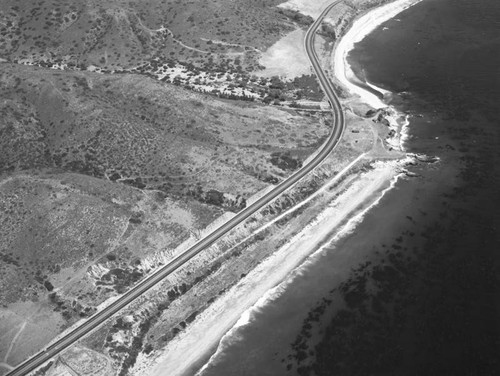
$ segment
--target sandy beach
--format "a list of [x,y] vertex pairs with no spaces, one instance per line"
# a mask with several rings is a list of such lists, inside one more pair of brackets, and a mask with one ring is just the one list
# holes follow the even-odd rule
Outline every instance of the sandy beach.
[[[354,48],[354,44],[360,41],[381,24],[395,16],[411,6],[422,0],[397,0],[369,11],[356,19],[347,32],[336,45],[332,57],[332,61],[335,78],[353,95],[359,96],[361,101],[375,108],[387,107],[385,103],[375,95],[359,87],[352,83],[352,78],[355,76],[346,60],[349,52]],[[384,95],[384,90],[371,84],[367,84]]]
[[[390,115],[386,117],[390,124],[390,129],[394,131],[396,136],[388,140],[389,145],[396,150],[405,151],[404,144],[408,139],[408,117],[387,106],[379,97],[355,84],[354,81],[355,76],[347,60],[348,53],[353,49],[355,44],[359,42],[372,32],[381,24],[387,21],[408,8],[418,3],[423,0],[397,0],[371,10],[363,14],[354,21],[348,30],[335,46],[331,59],[331,63],[335,77],[338,81],[354,98],[358,98],[359,102],[366,104],[376,109],[381,108],[388,108]],[[385,95],[389,92],[366,81],[367,86]]]
[[[251,322],[252,312],[276,298],[296,273],[300,273],[299,266],[312,255],[321,251],[321,246],[338,236],[344,235],[352,231],[369,209],[377,204],[382,196],[389,190],[400,175],[404,161],[392,161],[388,162],[374,162],[374,168],[359,175],[354,183],[339,195],[331,200],[329,206],[324,208],[313,222],[306,224],[298,234],[218,299],[192,322],[187,329],[174,338],[160,353],[151,358],[141,354],[132,373],[136,375],[168,376],[202,374],[217,362],[217,357],[231,343],[231,339],[237,329]],[[387,107],[380,99],[352,84],[349,79],[352,72],[346,62],[346,56],[355,44],[379,25],[420,0],[399,0],[368,12],[355,20],[350,29],[339,42],[332,56],[335,76],[353,95],[359,96],[361,101],[375,108]]]
[[[224,295],[216,301],[193,322],[190,327],[167,345],[162,355],[157,358],[154,366],[143,367],[148,363],[143,357],[134,371],[135,375],[190,375],[195,373],[215,350],[219,341],[223,338],[216,353],[212,356],[213,360],[224,348],[237,328],[250,322],[253,311],[277,298],[295,274],[301,272],[297,268],[309,257],[316,252],[320,252],[323,244],[331,240],[332,229],[338,229],[342,235],[352,231],[363,215],[371,207],[377,204],[380,198],[393,184],[398,173],[401,162],[375,162],[374,169],[361,175],[357,181],[338,197],[324,210],[319,214],[315,221],[306,225],[303,230],[250,273]],[[350,219],[345,226],[345,220]]]
[[[362,293],[351,295],[351,304],[357,306],[354,298],[365,295],[358,287],[368,286],[366,305],[359,305],[362,309],[375,302],[384,302],[390,309],[380,308],[380,316],[364,313],[356,326],[345,324],[345,320],[338,320],[324,345],[327,350],[322,374],[332,374],[329,361],[344,350],[352,356],[340,356],[339,367],[363,365],[361,374],[377,373],[372,366],[387,365],[392,372],[397,361],[410,363],[405,370],[415,371],[415,364],[432,371],[421,374],[438,374],[436,365],[446,364],[454,374],[461,373],[461,358],[467,358],[477,374],[479,354],[488,354],[496,363],[495,333],[486,322],[496,322],[496,317],[485,318],[484,312],[495,312],[490,306],[493,288],[490,281],[481,286],[492,288],[488,292],[478,291],[473,281],[480,281],[486,264],[478,262],[492,258],[476,259],[477,253],[482,251],[484,243],[466,243],[461,255],[456,253],[461,244],[448,241],[461,236],[456,229],[466,230],[474,221],[463,215],[462,201],[467,193],[457,197],[457,211],[456,215],[448,213],[450,201],[443,193],[455,188],[456,170],[428,168],[417,183],[402,181],[396,189],[392,189],[399,176],[399,168],[405,161],[375,162],[374,169],[358,175],[353,183],[326,207],[293,238],[243,279],[200,316],[186,332],[170,343],[157,362],[153,375],[197,375],[201,376],[306,374],[286,367],[285,354],[269,351],[267,344],[275,339],[274,335],[286,322],[263,318],[287,291],[292,295],[300,295],[300,289],[291,282],[307,272],[307,265],[320,255],[331,241],[349,239],[351,248],[343,249],[353,258],[361,259],[352,244],[358,242],[369,252],[380,254],[380,263],[375,266],[377,284],[373,284],[374,279],[358,283],[355,277],[344,286]],[[353,46],[377,26],[420,0],[400,0],[362,15],[341,40],[333,56],[336,77],[358,101],[377,107],[387,107],[380,99],[352,84],[349,77],[352,72],[346,62],[346,57]],[[345,266],[335,263],[338,258],[327,266],[331,275],[345,271]],[[401,338],[408,347],[412,363],[400,352]],[[278,308],[287,319],[291,314],[287,304]],[[367,267],[358,270],[359,282],[369,273]],[[252,325],[259,328],[261,336],[250,337]],[[350,345],[359,341],[363,345],[349,353]],[[443,237],[446,221],[452,221],[447,236]],[[314,306],[303,301],[293,302],[307,307],[311,312]],[[376,239],[381,234],[377,242],[365,236],[369,230]],[[437,253],[432,247],[441,242],[442,249]],[[488,221],[477,221],[477,226],[483,228]],[[394,347],[388,346],[391,336],[395,338]],[[436,364],[420,364],[432,358]],[[356,236],[341,238],[355,230]],[[293,340],[280,342],[289,347]],[[478,250],[471,255],[470,244]],[[420,346],[422,352],[411,353]],[[388,192],[381,204],[372,210]],[[470,325],[477,320],[481,326]],[[276,367],[270,371],[271,360]],[[397,272],[389,265],[398,266]],[[406,118],[403,127],[409,123]],[[457,307],[467,307],[467,311]]]

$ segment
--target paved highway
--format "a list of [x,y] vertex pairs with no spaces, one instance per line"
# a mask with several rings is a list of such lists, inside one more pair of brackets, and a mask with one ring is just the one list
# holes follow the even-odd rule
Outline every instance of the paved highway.
[[72,331],[57,341],[18,366],[7,375],[11,376],[25,375],[34,370],[89,333],[165,278],[238,225],[243,221],[269,203],[302,179],[321,163],[334,149],[340,141],[345,127],[344,116],[340,103],[329,81],[321,67],[314,48],[315,34],[323,19],[333,6],[337,4],[342,0],[338,0],[327,7],[308,30],[304,41],[307,54],[316,73],[324,92],[330,101],[334,118],[334,124],[330,136],[313,159],[267,194],[241,211],[231,219],[204,238],[199,241],[189,249],[153,274],[139,283],[111,304],[85,321]]

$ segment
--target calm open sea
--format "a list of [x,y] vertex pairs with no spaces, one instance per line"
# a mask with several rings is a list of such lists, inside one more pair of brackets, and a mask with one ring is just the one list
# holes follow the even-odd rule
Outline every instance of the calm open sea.
[[336,244],[304,269],[275,301],[255,312],[249,325],[243,327],[227,339],[225,348],[206,370],[205,375],[500,375],[500,31],[500,0],[424,0],[381,26],[358,45],[349,57],[354,68],[369,81],[394,93],[390,103],[400,110],[412,114],[409,139],[406,146],[409,151],[439,157],[440,161],[433,164],[419,164],[410,168],[419,176],[400,181],[364,219],[354,233]]

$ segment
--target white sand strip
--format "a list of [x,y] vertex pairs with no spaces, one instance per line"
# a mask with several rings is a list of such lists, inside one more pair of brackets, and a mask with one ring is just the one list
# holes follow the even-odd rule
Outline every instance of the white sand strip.
[[[273,264],[273,275],[269,275],[269,269],[264,265],[257,267],[255,275],[249,274],[250,280],[262,279],[266,282],[274,277],[275,271],[283,281],[275,287],[263,291],[260,284],[253,290],[248,289],[248,293],[254,296],[262,291],[263,295],[253,306],[244,311],[237,323],[223,337],[216,352],[198,374],[202,376],[204,370],[210,368],[212,364],[216,364],[218,357],[223,355],[226,348],[230,346],[234,337],[238,337],[238,328],[250,324],[254,316],[261,308],[275,300],[283,293],[292,282],[295,276],[301,274],[309,262],[314,262],[315,257],[321,253],[331,242],[353,231],[356,226],[373,206],[377,205],[385,193],[393,187],[397,179],[400,162],[393,161],[389,162],[378,162],[376,169],[365,174],[353,185],[321,213],[315,221],[309,224],[266,262]],[[333,238],[329,238],[330,232],[348,217],[352,217]],[[373,199],[373,193],[383,189],[383,191],[377,198]],[[363,210],[354,215],[359,206],[368,204]],[[290,267],[294,268],[290,274]]]
[[[231,336],[239,326],[246,325],[251,317],[251,310],[265,304],[283,289],[294,272],[308,257],[319,249],[333,229],[349,218],[348,224],[339,233],[344,234],[352,230],[362,217],[393,185],[402,162],[379,162],[375,169],[364,174],[319,215],[316,220],[306,226],[302,231],[250,273],[196,318],[187,329],[172,340],[153,361],[141,354],[133,371],[134,375],[172,376],[191,375],[195,372],[194,367],[214,350],[221,338],[223,338],[211,361],[215,361],[230,341]],[[352,72],[344,59],[355,44],[382,23],[421,0],[399,0],[395,2],[370,11],[355,21],[348,33],[340,40],[334,54],[334,73],[342,84],[353,94],[359,95],[363,101],[376,108],[387,106],[374,95],[357,87],[349,82],[348,77]],[[364,207],[362,212],[355,214],[360,207]],[[373,196],[379,191],[384,191],[377,197]],[[206,366],[210,367],[210,360]]]
[[[379,202],[379,197],[374,197],[374,193],[388,188],[392,179],[399,173],[399,162],[377,162],[375,169],[364,174],[343,193],[332,202],[313,222],[306,225],[303,230],[263,262],[195,319],[186,330],[173,339],[166,347],[163,352],[150,367],[139,366],[134,369],[134,375],[172,376],[189,375],[194,374],[192,367],[204,357],[209,356],[221,338],[225,337],[227,341],[222,341],[217,353],[220,353],[228,342],[232,332],[239,326],[246,324],[251,316],[248,310],[255,309],[273,298],[286,285],[286,281],[293,273],[311,254],[315,253],[328,238],[332,230],[354,214],[362,206],[368,207]],[[358,221],[349,221],[354,225]],[[217,352],[212,358],[215,359]]]
[[[375,108],[382,108],[387,106],[377,96],[351,83],[350,79],[355,75],[346,60],[348,53],[354,48],[354,44],[359,42],[378,27],[381,24],[394,17],[404,10],[421,1],[422,0],[397,0],[369,11],[354,21],[350,28],[337,44],[333,56],[333,61],[334,75],[347,90],[352,94],[358,95],[362,101]],[[384,93],[385,91],[372,85],[376,89]]]

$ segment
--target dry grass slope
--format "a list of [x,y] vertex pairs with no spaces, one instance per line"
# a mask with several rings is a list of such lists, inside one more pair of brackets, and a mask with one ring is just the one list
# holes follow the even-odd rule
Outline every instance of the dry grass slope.
[[200,190],[204,192],[215,190],[233,196],[247,197],[265,186],[268,181],[276,181],[284,177],[288,168],[276,162],[276,156],[287,155],[298,164],[309,154],[328,133],[328,126],[313,117],[302,117],[293,112],[255,104],[240,104],[186,91],[141,77],[130,75],[104,75],[88,73],[47,71],[42,69],[4,64],[3,73],[0,77],[0,91],[6,99],[0,107],[2,118],[0,130],[3,153],[0,157],[0,170],[11,171],[45,167],[56,168],[120,182],[140,188],[159,190],[172,196],[193,196],[198,200]]
[[32,61],[57,60],[77,65],[93,64],[108,69],[134,66],[153,57],[191,63],[209,68],[220,66],[227,70],[250,70],[258,68],[257,58],[259,50],[267,48],[285,33],[307,24],[311,20],[292,11],[281,10],[275,6],[281,1],[247,0],[234,1],[228,0],[211,1],[151,0],[134,1],[114,0],[104,2],[93,0],[33,0],[0,0],[0,44],[1,56],[10,60]]
[[98,304],[124,291],[171,256],[174,248],[228,210],[238,210],[249,196],[283,178],[300,165],[329,132],[328,122],[321,115],[301,116],[297,112],[248,102],[234,102],[192,92],[144,77],[131,75],[110,75],[87,72],[61,71],[3,63],[0,78],[0,96],[4,99],[0,105],[0,224],[0,303],[0,317],[10,324],[1,333],[6,342],[0,347],[0,355],[3,359],[16,332],[10,329],[25,327],[8,357],[8,363],[15,364],[40,347],[73,322],[94,312]]

